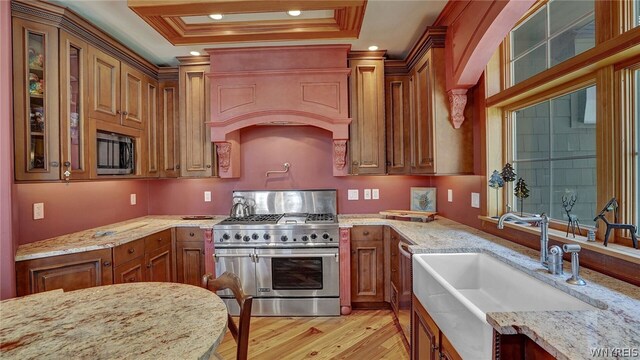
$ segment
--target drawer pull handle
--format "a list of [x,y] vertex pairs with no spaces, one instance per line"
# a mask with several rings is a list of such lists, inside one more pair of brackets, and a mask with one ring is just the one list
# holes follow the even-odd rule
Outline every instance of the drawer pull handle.
[[131,254],[132,254],[136,251],[135,250],[134,248],[130,248],[129,250],[128,248],[128,253]]
[[369,231],[364,231],[363,234],[364,236],[368,236],[369,235]]

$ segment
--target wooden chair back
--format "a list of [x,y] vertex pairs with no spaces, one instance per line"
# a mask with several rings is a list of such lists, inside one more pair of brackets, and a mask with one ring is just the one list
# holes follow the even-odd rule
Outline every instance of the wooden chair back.
[[248,357],[248,347],[250,323],[252,304],[253,299],[251,295],[246,295],[243,290],[239,277],[235,274],[230,272],[225,272],[217,278],[213,278],[212,274],[205,274],[202,279],[202,286],[212,291],[216,291],[228,289],[232,291],[240,308],[240,312],[238,324],[235,323],[231,315],[228,313],[228,327],[237,344],[237,360],[246,360]]

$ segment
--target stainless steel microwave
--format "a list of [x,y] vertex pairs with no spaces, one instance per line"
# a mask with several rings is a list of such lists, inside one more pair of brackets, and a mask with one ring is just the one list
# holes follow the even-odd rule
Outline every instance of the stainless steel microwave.
[[127,175],[135,173],[135,147],[136,138],[129,136],[108,132],[97,131],[97,175]]

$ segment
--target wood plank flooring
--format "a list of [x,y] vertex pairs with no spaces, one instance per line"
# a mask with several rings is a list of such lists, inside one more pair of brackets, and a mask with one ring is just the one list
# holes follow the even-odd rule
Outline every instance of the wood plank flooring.
[[[368,360],[385,359],[401,360],[410,358],[390,310],[354,310],[351,315],[336,317],[254,317],[251,321],[249,348],[249,359],[273,359],[282,360],[315,359],[364,359]],[[235,359],[236,344],[228,331],[217,351],[224,359]]]

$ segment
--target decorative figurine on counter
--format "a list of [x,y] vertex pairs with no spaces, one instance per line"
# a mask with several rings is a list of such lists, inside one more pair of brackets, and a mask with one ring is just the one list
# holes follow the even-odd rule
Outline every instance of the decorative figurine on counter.
[[574,239],[575,237],[575,232],[576,226],[580,235],[580,231],[581,232],[577,215],[570,214],[571,211],[577,200],[577,195],[572,193],[570,198],[566,197],[568,196],[563,194],[562,199],[563,208],[567,214],[568,220],[566,234],[567,238],[568,236],[570,226]]
[[514,194],[520,201],[520,216],[523,216],[523,201],[524,199],[529,197],[529,189],[526,184],[524,180],[520,177],[517,182],[514,190]]
[[513,182],[516,178],[516,174],[511,164],[510,163],[506,163],[502,170],[501,174],[500,174],[504,182]]
[[[634,248],[638,249],[638,242],[636,234],[637,230],[637,226],[630,224],[624,224],[618,223],[618,210],[619,204],[614,196],[603,208],[601,212],[594,218],[594,221],[601,220],[605,223],[606,227],[604,242],[604,246],[607,246],[608,242],[608,238],[612,229],[617,229],[628,230],[631,234],[631,236]],[[609,223],[605,216],[608,211],[614,211],[614,223]],[[596,227],[599,225],[596,223]]]
[[504,181],[500,173],[496,170],[494,170],[488,182],[488,186],[496,190],[496,214],[495,218],[499,218],[499,205],[498,207],[499,199],[499,189],[503,187],[504,185]]

